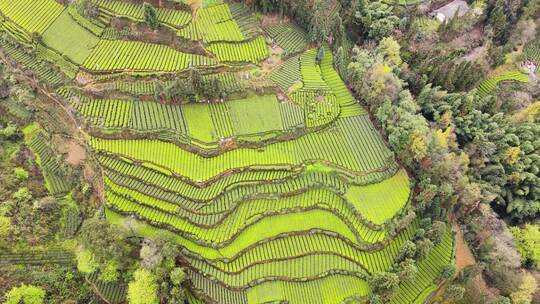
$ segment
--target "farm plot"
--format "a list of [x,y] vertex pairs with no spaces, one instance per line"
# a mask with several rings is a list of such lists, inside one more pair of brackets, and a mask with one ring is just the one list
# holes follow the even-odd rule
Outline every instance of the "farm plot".
[[104,128],[126,128],[130,126],[132,102],[120,100],[92,100],[92,101],[76,104],[75,107],[79,113],[81,115],[92,125]]
[[72,253],[66,251],[61,249],[55,249],[53,248],[47,251],[44,251],[40,249],[28,250],[20,252],[16,252],[0,251],[0,266],[9,265],[42,265],[59,264],[68,265],[73,264],[74,260]]
[[[101,10],[118,17],[123,17],[142,22],[144,21],[144,10],[143,5],[124,1],[112,0],[92,0],[98,5]],[[162,8],[156,8],[158,20],[163,24],[176,28],[181,28],[189,24],[192,20],[191,13],[186,11]]]
[[234,20],[230,10],[228,4],[220,4],[214,6],[202,8],[198,10],[194,19],[188,26],[178,31],[177,35],[186,39],[198,41],[203,41],[204,43],[217,42],[240,42],[246,39],[245,38],[235,20]]
[[[371,128],[366,137],[354,129],[340,128],[333,130],[327,130],[308,134],[295,140],[268,145],[261,151],[250,149],[237,149],[212,158],[204,158],[185,151],[172,144],[151,140],[107,140],[92,137],[91,144],[96,149],[148,161],[160,166],[170,169],[193,180],[206,180],[224,171],[246,167],[264,167],[280,165],[284,166],[299,165],[305,162],[323,160],[354,172],[362,172],[379,169],[386,166],[392,154],[379,139],[368,118],[361,116],[347,119],[365,120],[369,121],[364,127]],[[197,116],[202,133],[210,133],[205,125],[211,125],[212,121],[208,113],[206,121]],[[188,122],[188,129],[192,132],[188,111],[185,111]],[[317,150],[308,148],[317,146]],[[355,138],[355,142],[348,140]]]
[[292,102],[281,102],[279,104],[282,123],[285,130],[288,130],[300,128],[304,128],[305,126],[304,111],[296,104]]
[[205,229],[188,225],[184,219],[132,201],[110,192],[107,192],[107,206],[124,214],[134,214],[139,218],[143,218],[162,227],[164,226],[191,241],[207,247],[214,246],[224,247],[233,241],[235,247],[246,248],[251,244],[290,231],[304,231],[314,229],[321,229],[339,234],[353,242],[357,242],[357,238],[349,226],[335,214],[321,209],[296,210],[293,212],[272,214],[255,218],[238,230],[231,230],[230,226],[210,228]]
[[536,39],[528,43],[524,48],[524,52],[528,59],[532,60],[538,66],[540,66],[540,37],[537,37]]
[[234,20],[236,21],[245,39],[251,39],[261,34],[260,23],[258,19],[245,4],[241,3],[233,3],[235,2],[229,4],[230,10]]
[[367,114],[356,101],[346,86],[333,66],[333,59],[332,52],[328,49],[326,49],[325,54],[320,65],[321,71],[321,75],[325,82],[335,95],[337,103],[338,103],[341,109],[340,113],[340,117],[347,117]]
[[311,49],[302,54],[301,59],[300,71],[303,83],[302,89],[306,90],[329,91],[330,89],[326,83],[323,79],[321,73],[321,68],[316,62],[317,49]]
[[529,79],[528,75],[522,72],[518,71],[511,71],[490,78],[485,80],[481,82],[478,88],[478,94],[481,96],[487,96],[497,87],[500,82],[507,81],[514,81],[518,82],[527,83]]
[[218,280],[229,288],[241,288],[266,281],[274,281],[270,278],[279,277],[281,281],[288,281],[299,280],[307,278],[312,278],[333,272],[339,272],[346,273],[351,276],[364,278],[368,275],[364,270],[355,263],[345,258],[336,255],[320,254],[313,254],[300,257],[293,257],[283,260],[273,261],[263,264],[254,264],[238,272],[222,272],[207,266],[204,261],[196,260],[189,260],[190,264],[198,271]]
[[277,45],[285,50],[285,55],[289,55],[297,53],[302,52],[306,49],[308,43],[305,31],[297,26],[288,22],[287,24],[277,24],[269,26],[265,28],[266,33],[274,40]]
[[247,303],[266,303],[286,301],[291,304],[305,303],[320,304],[340,304],[345,300],[353,296],[367,296],[370,292],[369,286],[365,280],[354,276],[338,275],[332,275],[319,279],[306,282],[294,282],[272,281],[261,284],[251,288],[247,292]]
[[87,276],[87,280],[99,291],[100,295],[104,297],[109,303],[114,304],[120,304],[125,303],[126,299],[127,291],[127,284],[120,282],[115,282],[107,283],[99,280],[99,272],[95,272]]
[[38,125],[34,124],[22,129],[25,136],[25,141],[36,157],[36,162],[41,170],[45,180],[45,186],[51,195],[61,195],[67,193],[71,188],[71,184],[67,172],[57,157],[57,154],[49,147],[50,139],[44,131],[40,130]]
[[38,78],[55,87],[60,86],[63,82],[62,76],[50,65],[44,65],[42,61],[35,60],[36,58],[19,47],[15,46],[10,43],[6,41],[2,41],[2,48],[4,52],[17,62],[24,65],[33,71],[33,72]]
[[445,235],[443,237],[442,242],[434,247],[426,258],[418,262],[417,266],[419,271],[414,280],[400,284],[398,294],[389,302],[392,304],[400,304],[419,303],[423,302],[425,297],[426,297],[437,288],[435,281],[440,277],[444,266],[453,263],[454,249],[454,244],[453,235],[451,229],[447,227]]
[[82,64],[89,55],[94,47],[98,44],[99,38],[81,26],[73,19],[66,9],[49,27],[43,35],[43,42],[49,47],[57,51],[66,56],[76,63]]
[[15,1],[11,0],[0,0],[0,12],[14,22],[28,33],[32,33],[43,34],[45,31],[63,11],[64,7],[54,0],[19,0]]
[[[173,202],[164,200],[138,192],[117,184],[106,178],[106,185],[114,208],[121,208],[123,203],[120,199],[125,199],[143,206],[159,210],[164,216],[167,214],[176,215],[180,218],[175,224],[176,229],[196,235],[200,240],[210,238],[215,241],[221,238],[221,242],[229,239],[221,234],[230,236],[251,223],[259,221],[263,215],[269,216],[294,212],[316,209],[337,215],[355,229],[354,234],[356,239],[360,242],[374,243],[383,240],[385,236],[385,231],[381,230],[376,231],[364,225],[353,206],[346,200],[328,190],[320,189],[308,190],[297,195],[293,192],[289,193],[285,192],[281,194],[282,198],[274,203],[275,198],[248,199],[244,201],[235,202],[231,200],[223,201],[219,197],[217,200],[221,208],[212,208],[213,205],[206,205],[198,204],[200,209],[196,211],[197,207],[193,206],[194,210],[187,210],[189,203],[178,205]],[[364,202],[368,204],[373,202]]]
[[74,92],[62,89],[58,89],[58,93],[69,101],[83,119],[93,127],[105,129],[109,131],[120,130],[133,130],[141,133],[146,132],[151,132],[166,131],[178,134],[185,135],[186,133],[185,121],[181,106],[160,104],[159,103],[120,99],[97,99],[81,96]]
[[[134,167],[124,162],[101,156],[100,161],[106,168],[107,185],[111,191],[151,207],[167,212],[173,212],[194,225],[209,227],[218,224],[247,206],[256,206],[250,212],[264,208],[285,208],[278,202],[265,206],[269,199],[284,198],[300,193],[304,193],[303,198],[309,198],[297,206],[311,206],[314,202],[322,209],[340,213],[344,218],[357,228],[358,234],[362,240],[372,243],[381,239],[384,235],[377,226],[368,227],[362,224],[367,223],[361,211],[341,195],[347,191],[348,185],[338,177],[329,177],[322,173],[313,173],[299,174],[295,178],[292,172],[264,170],[242,172],[220,179],[210,187],[199,188],[189,183],[170,176],[169,171],[161,171],[144,165]],[[313,193],[321,193],[321,197],[313,197]],[[381,179],[375,176],[370,181],[376,181]],[[283,202],[295,203],[284,199]],[[253,197],[260,198],[254,201]],[[158,185],[157,181],[163,182]],[[392,171],[386,174],[391,175]],[[369,204],[373,202],[363,202]]]
[[233,123],[232,121],[228,103],[211,103],[209,106],[212,119],[216,132],[220,138],[225,138],[234,136],[235,132],[233,128]]
[[193,103],[189,104],[185,105],[184,104],[183,109],[186,120],[187,129],[189,134],[191,138],[208,143],[213,142],[219,139],[219,136],[215,127],[214,126],[210,110],[210,108],[207,104]]
[[366,220],[376,224],[382,224],[386,221],[392,219],[400,210],[404,208],[408,201],[410,192],[409,180],[406,171],[400,170],[396,175],[379,183],[375,183],[367,186],[353,186],[347,191],[346,196],[350,202],[353,202],[355,206],[360,212]]
[[216,55],[219,61],[223,62],[244,63],[249,63],[258,64],[269,56],[269,50],[263,37],[264,36],[260,36],[251,41],[236,43],[212,43],[208,48],[209,51]]
[[198,55],[183,53],[163,45],[132,41],[114,40],[101,40],[81,66],[93,72],[109,72],[130,70],[131,71],[153,71],[174,72],[183,70],[190,66],[210,66],[218,64],[214,59]]
[[0,29],[5,32],[12,37],[18,42],[24,45],[29,45],[32,41],[32,36],[13,22],[9,20],[1,20],[0,18]]
[[211,260],[205,259],[212,264],[214,268],[227,270],[231,272],[247,268],[260,262],[266,256],[271,254],[275,260],[285,260],[308,255],[312,255],[316,252],[320,254],[325,254],[343,257],[357,264],[357,268],[370,273],[385,271],[391,267],[403,244],[412,238],[416,225],[413,223],[410,228],[403,230],[390,240],[384,248],[370,251],[359,245],[339,236],[329,234],[323,231],[307,233],[301,233],[293,235],[283,235],[279,237],[256,245],[241,251],[232,258],[228,259],[215,259]]
[[101,37],[102,34],[105,28],[105,24],[104,24],[97,20],[93,19],[88,19],[80,14],[76,6],[72,4],[68,6],[66,10],[73,19],[76,22],[82,27],[94,34],[96,36]]
[[287,93],[293,84],[301,80],[300,67],[300,56],[295,56],[290,58],[276,70],[271,74],[271,79],[283,92]]
[[340,108],[337,102],[335,95],[329,92],[319,92],[307,90],[300,90],[291,94],[290,97],[296,104],[301,106],[304,110],[305,118],[305,123],[308,128],[321,126],[329,123],[338,117]]
[[234,131],[236,135],[243,135],[261,133],[272,131],[281,131],[283,127],[281,120],[280,110],[277,99],[274,95],[267,95],[265,96],[255,96],[247,99],[231,101],[227,103],[232,120]]

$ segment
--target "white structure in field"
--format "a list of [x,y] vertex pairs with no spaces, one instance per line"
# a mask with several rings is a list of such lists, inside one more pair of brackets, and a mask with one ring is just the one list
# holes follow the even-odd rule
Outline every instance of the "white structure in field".
[[431,12],[430,15],[433,18],[435,18],[444,23],[448,22],[451,19],[455,16],[457,17],[461,17],[469,11],[469,7],[466,1],[460,0],[455,0],[438,9]]

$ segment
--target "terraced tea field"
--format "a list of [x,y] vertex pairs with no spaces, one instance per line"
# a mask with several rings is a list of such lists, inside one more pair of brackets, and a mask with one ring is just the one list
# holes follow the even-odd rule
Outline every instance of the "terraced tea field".
[[[332,52],[327,45],[323,62],[316,63],[317,49],[309,48],[305,30],[286,23],[262,29],[256,17],[240,4],[225,4],[220,1],[203,1],[201,8],[194,12],[185,9],[157,8],[160,24],[183,42],[198,43],[199,51],[141,40],[115,39],[111,23],[119,18],[138,24],[145,19],[142,5],[124,1],[91,0],[99,9],[99,17],[91,20],[81,16],[71,7],[65,7],[52,0],[0,1],[0,11],[6,18],[0,28],[7,36],[3,38],[1,50],[12,60],[31,69],[75,115],[88,135],[87,142],[92,161],[100,168],[106,218],[115,225],[125,225],[128,220],[137,237],[168,236],[182,246],[181,259],[186,270],[188,303],[240,304],[245,303],[337,304],[352,299],[365,299],[371,292],[367,279],[375,272],[391,271],[402,244],[413,239],[420,222],[416,219],[403,229],[392,229],[392,222],[402,219],[409,210],[414,183],[400,166],[364,110],[358,103],[334,69]],[[453,237],[449,228],[443,238],[418,265],[419,274],[413,281],[401,283],[392,303],[420,303],[438,287],[437,282],[444,266],[453,262]],[[46,133],[36,124],[24,129],[27,142],[44,171],[47,188],[54,193],[62,194],[69,190],[62,167],[47,144]],[[165,89],[180,83],[190,85],[195,71],[199,72],[202,84],[219,84],[228,93],[223,97],[211,99],[194,93],[195,102],[179,102],[170,97]],[[103,283],[94,275],[87,279],[112,303],[122,303],[126,292],[126,285]],[[270,41],[285,50],[280,64],[263,73],[262,64],[271,54]],[[25,51],[33,33],[43,34],[43,40],[35,42],[40,52]],[[492,82],[484,84],[482,91],[492,90]]]

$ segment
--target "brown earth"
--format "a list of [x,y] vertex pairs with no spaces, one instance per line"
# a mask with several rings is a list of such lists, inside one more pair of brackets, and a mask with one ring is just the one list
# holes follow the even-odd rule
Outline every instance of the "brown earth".
[[278,24],[285,23],[289,22],[289,18],[286,16],[281,16],[278,14],[268,14],[263,16],[262,25],[263,28],[268,26]]
[[86,149],[74,141],[71,141],[68,146],[68,153],[66,158],[66,162],[70,164],[75,166],[81,164],[86,158]]
[[265,60],[262,65],[262,69],[264,74],[270,74],[276,67],[280,66],[283,62],[282,58],[281,60],[281,55],[284,51],[285,50],[281,48],[277,46],[273,48],[271,48],[271,53],[270,57]]
[[455,236],[456,246],[456,265],[459,271],[462,271],[466,267],[472,265],[476,263],[475,259],[473,255],[465,241],[463,235],[463,233],[457,224],[453,224],[453,229],[456,234]]

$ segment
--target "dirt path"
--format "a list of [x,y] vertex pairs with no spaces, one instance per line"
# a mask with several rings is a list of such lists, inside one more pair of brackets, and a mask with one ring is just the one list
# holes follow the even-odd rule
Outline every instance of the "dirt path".
[[472,265],[476,263],[475,259],[464,239],[463,233],[458,225],[455,222],[452,226],[455,233],[456,233],[455,237],[456,245],[456,264],[458,271],[462,271],[466,267]]
[[202,7],[202,0],[188,0],[184,2],[186,3],[190,6],[193,13],[195,13],[198,9]]

